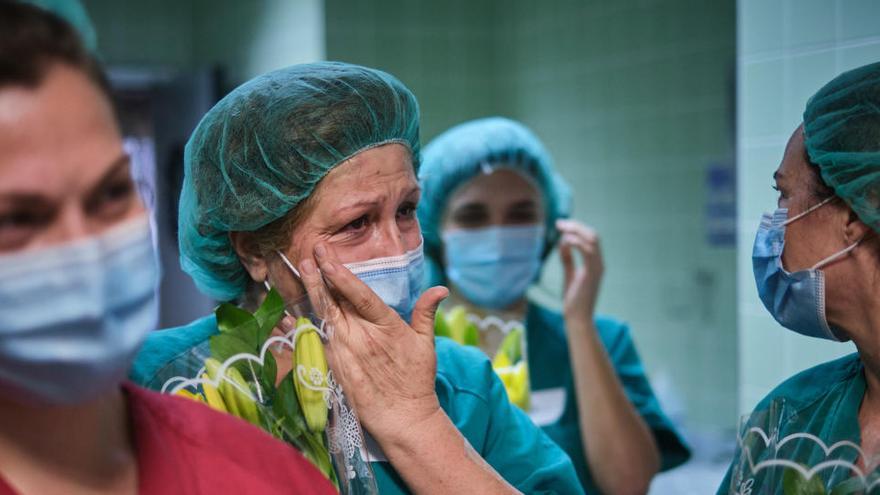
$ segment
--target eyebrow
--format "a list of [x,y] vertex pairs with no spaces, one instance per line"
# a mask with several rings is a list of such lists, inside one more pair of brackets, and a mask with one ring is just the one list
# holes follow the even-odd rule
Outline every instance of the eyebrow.
[[456,206],[454,209],[455,212],[471,210],[480,210],[487,209],[485,203],[477,202],[469,202],[462,205]]
[[[131,160],[129,155],[124,152],[112,162],[105,173],[101,177],[95,185],[89,189],[89,195],[99,190],[115,179],[115,176],[128,171]],[[134,179],[130,172],[126,176],[133,181]]]
[[535,208],[538,204],[533,200],[527,199],[525,200],[521,200],[514,203],[508,208],[512,209],[516,209]]
[[[39,192],[21,191],[12,190],[5,192],[0,190],[0,199],[20,203],[44,204],[46,200],[45,196]],[[116,174],[120,173],[121,169],[124,169],[130,166],[130,158],[128,154],[123,153],[110,163],[109,168],[103,175],[98,182],[89,192],[89,194],[107,184]]]
[[339,212],[343,212],[351,210],[356,210],[374,207],[379,204],[382,200],[362,200],[340,205],[336,211]]

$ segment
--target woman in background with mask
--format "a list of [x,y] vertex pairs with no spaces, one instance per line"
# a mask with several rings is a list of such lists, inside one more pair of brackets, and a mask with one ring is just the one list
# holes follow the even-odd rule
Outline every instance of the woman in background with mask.
[[139,345],[156,323],[158,270],[146,213],[133,184],[105,78],[70,26],[47,11],[5,0],[0,3],[0,494],[89,493],[127,494],[276,493],[334,493],[332,486],[300,454],[255,428],[187,400],[153,393],[122,382]]
[[[690,453],[656,402],[625,323],[593,314],[603,269],[598,237],[591,229],[568,219],[570,198],[569,189],[552,168],[550,156],[534,134],[521,124],[504,118],[487,118],[461,124],[441,134],[426,147],[420,177],[424,195],[418,213],[423,230],[432,284],[447,282],[452,290],[448,304],[462,304],[478,317],[493,315],[506,320],[525,321],[533,405],[545,411],[535,420],[571,456],[586,493],[645,493],[655,472],[684,463]],[[565,272],[563,313],[527,301],[526,290],[538,277],[543,260],[558,241]],[[584,260],[580,267],[575,261],[575,252]]]
[[[372,463],[380,493],[582,493],[568,457],[505,398],[502,385],[484,356],[443,339],[433,339],[434,310],[448,292],[439,286],[422,293],[423,269],[422,240],[415,209],[421,196],[416,174],[420,163],[419,112],[414,95],[395,77],[375,69],[335,62],[321,62],[278,69],[243,84],[215,105],[200,122],[185,149],[185,175],[179,211],[181,265],[202,291],[218,300],[235,301],[252,310],[264,297],[268,287],[276,288],[289,305],[307,296],[331,331],[326,348],[329,364],[365,428],[382,450],[385,460]],[[185,326],[153,333],[138,358],[131,375],[138,382],[160,387],[179,357],[218,334],[218,320],[212,315]],[[292,360],[275,349],[279,378],[289,371]]]
[[[813,434],[828,445],[842,441],[854,442],[863,452],[848,448],[836,449],[836,459],[852,463],[869,473],[875,471],[880,453],[880,338],[880,242],[876,233],[880,230],[880,62],[843,73],[824,86],[807,103],[802,123],[792,134],[773,178],[779,195],[776,211],[762,218],[753,247],[753,267],[759,298],[776,321],[789,330],[814,338],[854,343],[858,352],[801,372],[778,386],[757,405],[748,423],[759,425],[779,441],[792,435]],[[754,473],[744,465],[759,458],[748,459],[740,451],[718,493],[783,493],[783,484],[771,481],[780,471],[771,469]],[[831,453],[799,441],[797,452],[789,453],[788,459],[811,468]],[[826,470],[817,474],[830,486],[855,475],[849,469]],[[867,481],[877,480],[875,472]],[[847,493],[867,493],[861,489]]]

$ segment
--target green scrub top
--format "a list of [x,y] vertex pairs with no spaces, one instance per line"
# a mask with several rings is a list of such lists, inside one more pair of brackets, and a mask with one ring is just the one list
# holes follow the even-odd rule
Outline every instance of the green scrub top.
[[[438,337],[436,341],[437,371],[435,386],[440,405],[477,452],[506,480],[523,493],[536,494],[579,494],[583,492],[569,457],[516,407],[510,404],[502,383],[495,374],[488,359],[479,349],[461,346],[448,339]],[[130,374],[131,381],[153,389],[161,389],[164,380],[177,374],[192,373],[191,366],[180,365],[182,369],[175,370],[176,359],[185,357],[192,348],[201,344],[217,332],[215,316],[209,316],[182,327],[152,332],[137,356]],[[380,494],[399,494],[410,493],[390,463],[379,461],[372,464]]]
[[[578,419],[578,410],[564,320],[560,313],[530,302],[526,318],[527,347],[533,402],[533,407],[539,407],[543,397],[553,401],[550,391],[558,390],[557,398],[563,401],[557,416],[541,419],[532,414],[542,428],[571,458],[586,493],[600,493],[589,471],[581,437]],[[661,469],[666,470],[679,466],[690,458],[690,450],[671,422],[662,410],[648,381],[626,324],[610,317],[596,316],[595,321],[596,329],[627,396],[653,433],[661,455]]]
[[[857,352],[806,370],[786,380],[762,399],[740,429],[741,434],[751,428],[758,427],[781,441],[792,434],[805,433],[815,435],[828,446],[845,440],[860,446],[859,409],[866,390],[864,368]],[[775,493],[782,494],[782,468],[771,468],[753,472],[748,465],[742,448],[738,448],[736,455],[717,493]],[[857,450],[850,448],[838,448],[828,455],[811,439],[801,439],[787,442],[773,457],[792,460],[809,468],[827,460],[842,460],[853,464],[858,458]],[[847,467],[834,467],[818,472],[825,487],[834,487],[853,476]],[[744,436],[753,448],[752,461],[756,465],[766,458],[767,452],[761,452],[762,444],[755,445],[756,436]],[[876,479],[876,473],[868,479]]]

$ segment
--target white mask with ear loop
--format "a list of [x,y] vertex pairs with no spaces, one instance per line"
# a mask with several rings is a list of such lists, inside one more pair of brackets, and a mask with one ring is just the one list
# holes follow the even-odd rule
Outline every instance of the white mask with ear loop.
[[[359,262],[342,264],[376,293],[384,303],[396,312],[405,322],[410,323],[412,311],[421,293],[424,275],[423,241],[419,246],[401,255],[376,258]],[[301,281],[302,277],[299,272],[282,251],[276,251],[279,256],[291,272]]]

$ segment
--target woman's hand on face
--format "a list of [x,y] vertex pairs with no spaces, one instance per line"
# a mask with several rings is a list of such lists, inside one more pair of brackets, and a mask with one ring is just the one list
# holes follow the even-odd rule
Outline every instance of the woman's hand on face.
[[[561,234],[560,247],[559,251],[564,270],[564,295],[563,308],[566,319],[574,319],[583,323],[592,322],[600,285],[604,270],[604,264],[598,235],[593,229],[575,221],[567,220],[558,220],[556,226]],[[581,254],[582,262],[579,266],[575,259],[574,250]]]
[[398,436],[407,434],[418,424],[442,412],[435,391],[436,357],[434,346],[434,316],[438,305],[449,293],[444,287],[435,287],[423,293],[414,308],[411,325],[406,323],[365,284],[340,263],[326,247],[319,245],[315,250],[317,265],[309,258],[301,264],[302,277],[311,302],[330,334],[327,350],[329,364],[364,425],[379,442],[395,441]]

